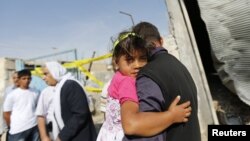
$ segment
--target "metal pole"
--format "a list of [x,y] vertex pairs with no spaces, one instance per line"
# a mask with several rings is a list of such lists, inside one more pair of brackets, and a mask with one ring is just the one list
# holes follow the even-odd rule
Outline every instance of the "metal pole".
[[[90,72],[92,67],[93,61],[91,61],[89,65],[88,71]],[[89,78],[87,75],[86,78],[84,79],[86,79],[84,83],[84,87],[85,85],[86,87],[87,81]],[[95,50],[92,55],[92,59],[93,58],[95,57],[95,52],[96,54]]]
[[77,49],[74,49],[75,60],[78,60],[77,53]]
[[128,13],[121,11],[119,11],[120,13],[126,15],[130,17],[133,25],[134,27],[134,21],[132,15]]

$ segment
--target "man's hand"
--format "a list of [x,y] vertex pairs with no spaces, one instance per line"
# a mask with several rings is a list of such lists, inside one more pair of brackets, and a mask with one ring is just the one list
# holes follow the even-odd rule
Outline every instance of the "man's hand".
[[191,110],[192,110],[190,105],[190,101],[185,102],[179,105],[176,104],[178,104],[180,100],[180,96],[177,96],[171,104],[168,109],[174,116],[173,115],[174,119],[173,117],[174,122],[180,123],[181,122],[187,122],[188,120],[188,118],[191,114]]
[[42,138],[41,137],[41,141],[53,141],[47,136]]
[[58,137],[57,136],[56,141],[60,141],[62,140]]

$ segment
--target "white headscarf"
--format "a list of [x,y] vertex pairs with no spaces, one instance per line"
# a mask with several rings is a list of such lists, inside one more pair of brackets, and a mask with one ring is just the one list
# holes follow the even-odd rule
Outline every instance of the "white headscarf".
[[53,77],[53,78],[59,82],[62,78],[67,72],[67,71],[62,65],[57,62],[53,61],[54,62],[49,62],[45,63],[46,68],[47,68]]

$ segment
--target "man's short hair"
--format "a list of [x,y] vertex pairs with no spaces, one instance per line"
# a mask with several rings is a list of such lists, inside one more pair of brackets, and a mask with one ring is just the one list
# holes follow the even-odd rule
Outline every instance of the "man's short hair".
[[31,76],[31,74],[30,70],[26,69],[24,69],[19,71],[18,72],[18,78],[20,78],[24,76]]
[[159,42],[161,39],[161,37],[159,32],[156,26],[148,22],[141,22],[139,23],[133,27],[133,32],[139,35],[139,36],[145,40],[146,40],[146,42],[158,40]]

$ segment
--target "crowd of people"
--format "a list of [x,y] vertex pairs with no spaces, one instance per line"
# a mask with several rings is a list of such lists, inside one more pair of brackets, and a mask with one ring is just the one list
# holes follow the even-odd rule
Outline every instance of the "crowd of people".
[[141,22],[130,29],[120,32],[113,46],[112,64],[115,72],[112,78],[105,86],[101,95],[101,109],[105,114],[104,122],[99,132],[96,131],[88,103],[88,99],[82,84],[71,75],[60,63],[55,61],[47,62],[42,66],[43,79],[48,86],[40,93],[34,89],[29,87],[31,80],[31,70],[25,69],[18,71],[13,74],[13,86],[7,88],[4,95],[3,112],[4,120],[6,124],[1,125],[7,130],[7,141],[112,141],[181,141],[185,140],[196,141],[201,141],[201,137],[198,117],[197,113],[198,109],[196,86],[190,74],[184,65],[167,51],[163,46],[163,40],[157,28],[152,24],[148,22]]

